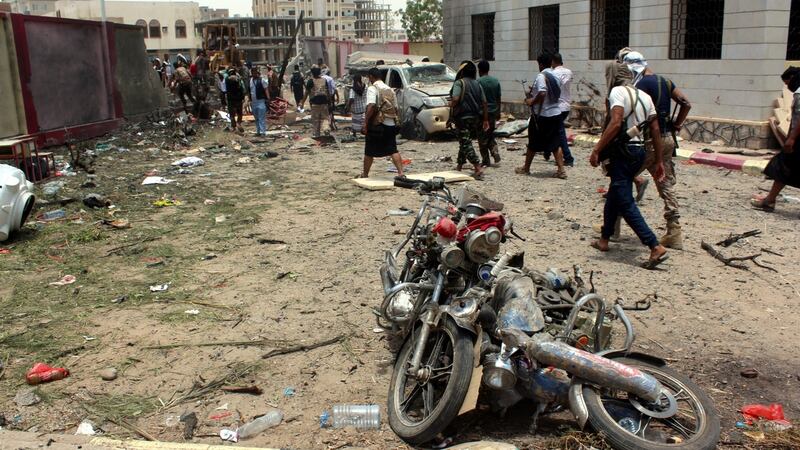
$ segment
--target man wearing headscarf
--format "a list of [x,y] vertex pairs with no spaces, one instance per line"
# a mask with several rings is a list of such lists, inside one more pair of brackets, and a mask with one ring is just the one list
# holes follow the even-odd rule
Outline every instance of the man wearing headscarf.
[[[634,78],[634,86],[649,95],[653,101],[658,115],[659,127],[661,131],[661,136],[652,136],[652,140],[661,139],[663,151],[665,178],[656,184],[659,195],[664,202],[664,216],[668,232],[658,240],[663,246],[679,250],[683,248],[683,235],[680,222],[679,204],[675,190],[676,180],[673,158],[677,145],[676,133],[679,133],[692,106],[681,90],[670,80],[654,73],[641,53],[632,51],[623,56],[624,62],[632,73]],[[654,149],[651,141],[646,144],[647,155],[643,168],[653,174],[655,170]],[[637,201],[641,198],[647,185],[647,180],[637,177],[635,181],[637,189]],[[672,110],[672,100],[678,105],[677,116],[673,121]]]
[[485,94],[481,86],[476,79],[478,73],[477,68],[472,61],[465,61],[460,65],[457,75],[450,92],[450,121],[457,127],[459,140],[459,150],[457,158],[457,170],[461,171],[468,160],[473,166],[474,172],[473,176],[479,180],[483,175],[483,169],[474,148],[472,140],[478,138],[482,126],[484,131],[489,129],[488,106]]
[[774,156],[763,171],[767,179],[773,179],[773,184],[766,197],[752,200],[751,203],[754,208],[767,212],[773,212],[775,208],[777,197],[787,185],[800,188],[800,137],[800,67],[790,67],[783,73],[781,78],[787,87],[793,94],[793,102],[791,106],[791,121],[790,130],[781,152]]
[[[591,153],[590,162],[593,167],[599,166],[601,162],[608,162],[606,167],[610,182],[604,210],[604,220],[600,239],[592,243],[593,247],[603,252],[609,251],[609,241],[614,231],[618,217],[621,216],[635,232],[643,244],[650,248],[650,254],[643,267],[652,270],[668,259],[667,250],[659,243],[657,238],[643,218],[633,197],[633,179],[641,169],[646,155],[642,133],[648,130],[651,136],[660,136],[656,110],[650,97],[645,93],[631,86],[631,73],[627,66],[613,61],[606,67],[606,77],[609,93],[607,105],[607,123],[600,139]],[[664,178],[663,158],[661,140],[653,140],[655,155],[655,167],[654,178],[659,181]]]

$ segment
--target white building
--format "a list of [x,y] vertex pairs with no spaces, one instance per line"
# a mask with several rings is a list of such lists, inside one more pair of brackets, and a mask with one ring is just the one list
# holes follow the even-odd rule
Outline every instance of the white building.
[[655,72],[671,78],[685,92],[692,102],[691,121],[683,131],[687,138],[706,141],[721,139],[735,146],[765,147],[771,135],[768,121],[783,87],[780,77],[789,59],[800,60],[800,0],[516,0],[510,1],[444,0],[444,50],[446,62],[454,66],[462,60],[485,58],[493,62],[493,74],[500,79],[504,90],[504,100],[522,102],[521,79],[533,80],[538,70],[535,58],[542,49],[562,53],[566,66],[574,70],[573,99],[584,116],[588,109],[602,112],[605,93],[604,66],[620,48],[628,46],[644,54]]
[[[201,17],[199,4],[195,2],[106,1],[106,16],[109,21],[140,26],[144,29],[145,41],[149,54],[160,57],[168,53],[173,60],[178,53],[186,55],[193,54],[200,46],[200,39],[195,30],[195,22],[199,22]],[[93,20],[101,20],[99,0],[58,0],[55,4],[54,11],[48,14],[67,18]]]
[[312,35],[319,36],[329,36],[338,39],[355,39],[356,35],[356,2],[349,0],[253,0],[253,12],[255,17],[271,17],[282,18],[299,16],[301,11],[305,11],[305,17],[326,19],[325,23],[316,24]]

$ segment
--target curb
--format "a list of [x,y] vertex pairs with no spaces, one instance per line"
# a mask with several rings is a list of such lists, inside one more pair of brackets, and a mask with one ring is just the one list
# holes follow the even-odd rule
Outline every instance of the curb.
[[[231,450],[231,445],[218,445],[194,443],[170,442],[131,440],[124,440],[101,437],[80,436],[65,434],[39,434],[35,433],[0,430],[0,450],[14,450],[22,448],[32,448],[47,447],[55,450],[80,448],[86,450]],[[235,446],[235,450],[279,450],[265,447],[251,447]]]
[[[676,151],[676,160],[689,160],[694,162],[700,164],[740,171],[748,175],[760,177],[763,175],[763,171],[769,162],[769,159],[746,159],[739,157],[723,154],[714,153],[708,154],[701,151],[694,151],[678,148]],[[599,136],[587,135],[574,135],[573,142],[577,144],[593,145],[599,142]]]

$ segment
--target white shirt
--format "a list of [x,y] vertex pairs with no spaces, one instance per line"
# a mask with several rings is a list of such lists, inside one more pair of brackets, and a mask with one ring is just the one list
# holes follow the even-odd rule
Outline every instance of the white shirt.
[[[251,77],[250,81],[250,85],[251,101],[257,101],[256,91],[256,87],[255,78]],[[267,79],[260,77],[266,95],[268,96],[268,88],[269,84]],[[262,99],[265,100],[267,99]]]
[[[623,118],[628,117],[626,124],[622,124],[627,129],[636,126],[649,118],[657,115],[656,110],[651,98],[647,93],[630,86],[617,86],[612,89],[609,96],[610,108],[621,106],[623,109]],[[637,91],[639,96],[639,100],[633,108],[632,102],[636,101]],[[631,139],[631,141],[641,141],[641,137],[638,136]],[[633,114],[630,113],[633,109]]]
[[559,101],[559,107],[562,112],[569,112],[571,105],[571,83],[573,76],[573,72],[563,66],[559,66],[551,70],[561,83],[561,95]]
[[[390,89],[383,81],[379,80],[373,84],[368,87],[367,92],[367,106],[371,104],[377,107],[377,101],[379,94],[379,89]],[[382,124],[389,126],[395,126],[395,121],[391,118],[385,118]]]
[[535,97],[539,93],[544,92],[545,94],[543,102],[532,107],[534,112],[537,116],[548,117],[558,116],[562,112],[558,101],[552,102],[547,94],[548,90],[544,73],[546,71],[553,72],[552,69],[546,69],[538,74],[534,84],[533,92]]
[[325,79],[329,94],[333,96],[336,90],[335,86],[335,82],[333,78],[327,75],[323,74],[321,78]]

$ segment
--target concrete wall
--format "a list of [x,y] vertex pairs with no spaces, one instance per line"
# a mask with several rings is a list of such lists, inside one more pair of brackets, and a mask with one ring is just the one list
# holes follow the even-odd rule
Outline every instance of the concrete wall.
[[127,117],[149,113],[157,109],[167,107],[168,101],[166,94],[155,72],[147,62],[147,56],[141,30],[137,28],[117,26],[114,31],[116,59],[115,79],[122,102],[123,114]]
[[26,128],[23,103],[20,91],[19,78],[16,50],[14,43],[12,26],[9,15],[0,13],[0,94],[0,139],[26,133]]
[[[160,26],[168,28],[166,33],[162,32],[160,38],[149,38],[145,39],[147,50],[158,54],[173,51],[195,49],[199,48],[201,44],[201,37],[195,32],[195,23],[200,21],[200,14],[199,3],[193,2],[106,1],[106,13],[108,17],[122,18],[122,23],[134,26],[139,19],[143,20],[149,24],[152,19],[158,20]],[[94,20],[99,20],[100,16],[99,1],[71,0],[58,0],[55,7],[63,18]],[[185,21],[187,36],[183,38],[177,37],[175,33],[175,24],[178,19]]]
[[[784,67],[788,34],[789,2],[769,0],[729,0],[725,2],[722,60],[669,60],[670,0],[631,0],[630,47],[642,52],[656,72],[672,78],[692,100],[692,116],[750,121],[765,121],[771,116],[773,100],[780,96],[782,85],[779,77]],[[574,71],[573,96],[575,101],[600,108],[605,96],[604,67],[607,61],[589,60],[590,20],[590,0],[497,0],[493,1],[471,0],[444,0],[444,50],[446,62],[451,65],[472,57],[471,15],[495,12],[495,59],[492,73],[500,79],[508,100],[523,99],[520,84],[514,81],[521,79],[532,80],[538,71],[535,61],[528,61],[528,7],[560,4],[560,50],[567,66]]]
[[90,26],[85,23],[28,20],[25,26],[31,70],[29,84],[40,130],[50,130],[114,118],[112,91],[108,75],[109,65],[103,63],[106,59],[104,55],[102,29],[99,23]]
[[409,42],[409,54],[416,55],[421,55],[428,56],[432,62],[438,62],[444,58],[443,42]]

